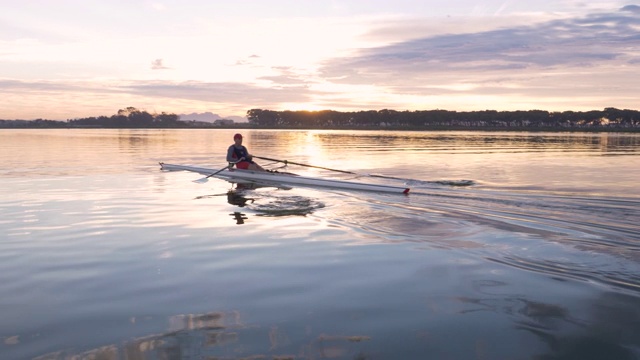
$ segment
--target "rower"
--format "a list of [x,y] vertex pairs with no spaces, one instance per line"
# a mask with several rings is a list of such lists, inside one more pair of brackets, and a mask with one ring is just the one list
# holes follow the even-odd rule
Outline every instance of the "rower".
[[234,135],[234,144],[229,147],[227,152],[227,156],[226,158],[230,168],[235,164],[236,168],[240,169],[262,171],[266,170],[252,160],[253,156],[249,153],[246,147],[242,145],[243,138],[241,134],[238,133]]

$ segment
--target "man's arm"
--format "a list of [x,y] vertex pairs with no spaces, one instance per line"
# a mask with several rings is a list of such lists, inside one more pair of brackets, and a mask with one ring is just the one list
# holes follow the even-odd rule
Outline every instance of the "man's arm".
[[227,154],[226,161],[230,163],[235,162],[239,159],[237,159],[235,157],[235,153],[233,147],[233,145],[231,145],[228,149]]

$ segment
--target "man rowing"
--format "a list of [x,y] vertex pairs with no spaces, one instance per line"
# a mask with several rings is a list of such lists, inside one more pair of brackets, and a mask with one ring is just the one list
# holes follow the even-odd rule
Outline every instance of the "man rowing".
[[248,151],[246,147],[242,145],[243,139],[241,134],[238,133],[234,135],[234,144],[228,148],[227,156],[226,160],[230,163],[230,168],[235,163],[236,168],[240,169],[251,170],[264,171],[266,170],[252,160],[252,155]]

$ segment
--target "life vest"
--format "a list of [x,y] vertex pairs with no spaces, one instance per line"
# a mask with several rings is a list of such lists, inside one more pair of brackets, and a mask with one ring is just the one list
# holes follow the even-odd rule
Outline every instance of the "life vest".
[[249,159],[249,155],[246,147],[244,146],[240,146],[242,147],[238,148],[235,146],[233,146],[233,158],[238,159],[239,159],[244,157],[246,159],[243,161],[252,162],[250,163],[254,162]]

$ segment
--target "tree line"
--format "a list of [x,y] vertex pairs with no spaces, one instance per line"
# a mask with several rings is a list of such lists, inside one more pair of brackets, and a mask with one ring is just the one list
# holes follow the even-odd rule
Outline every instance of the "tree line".
[[98,126],[108,128],[151,128],[156,127],[161,128],[172,127],[176,127],[180,124],[178,115],[163,112],[159,114],[152,114],[146,111],[140,110],[134,107],[126,107],[128,108],[118,110],[117,114],[107,117],[105,116],[68,120],[68,123],[72,126]]
[[[330,110],[312,111],[279,111],[260,109],[252,109],[247,112],[248,124],[236,123],[230,127],[278,128],[291,129],[377,129],[436,130],[461,129],[494,130],[498,129],[517,130],[557,130],[640,131],[640,112],[635,110],[607,108],[603,110],[552,112],[540,110],[518,111],[498,111],[492,110],[463,112],[443,110],[398,111],[389,109],[348,112]],[[5,128],[138,128],[170,128],[221,127],[206,123],[191,121],[181,121],[178,115],[170,113],[153,114],[133,107],[118,110],[116,115],[83,118],[60,121],[38,119],[29,121],[21,120],[0,120],[0,127]]]
[[640,111],[624,109],[606,108],[600,111],[578,112],[574,111],[552,112],[540,110],[520,111],[496,111],[492,110],[463,112],[442,110],[398,111],[389,109],[351,112],[342,112],[330,110],[314,111],[278,111],[258,109],[252,109],[247,112],[247,117],[251,126],[273,128],[304,128],[313,129],[322,128],[413,129],[546,129],[593,129],[640,130]]
[[140,110],[134,107],[126,107],[128,108],[118,110],[117,114],[108,117],[106,116],[92,117],[69,120],[66,122],[72,127],[92,127],[115,128],[157,128],[180,127],[179,115],[171,114],[163,112],[159,114],[152,114],[146,111]]
[[159,128],[186,127],[187,123],[180,121],[178,115],[163,112],[159,114],[152,114],[146,111],[140,110],[134,107],[126,107],[128,108],[118,110],[117,114],[110,116],[103,116],[72,119],[65,121],[61,121],[38,119],[29,121],[21,120],[16,120],[12,121],[6,120],[0,120],[0,127],[49,128],[73,128],[77,127],[86,128]]

